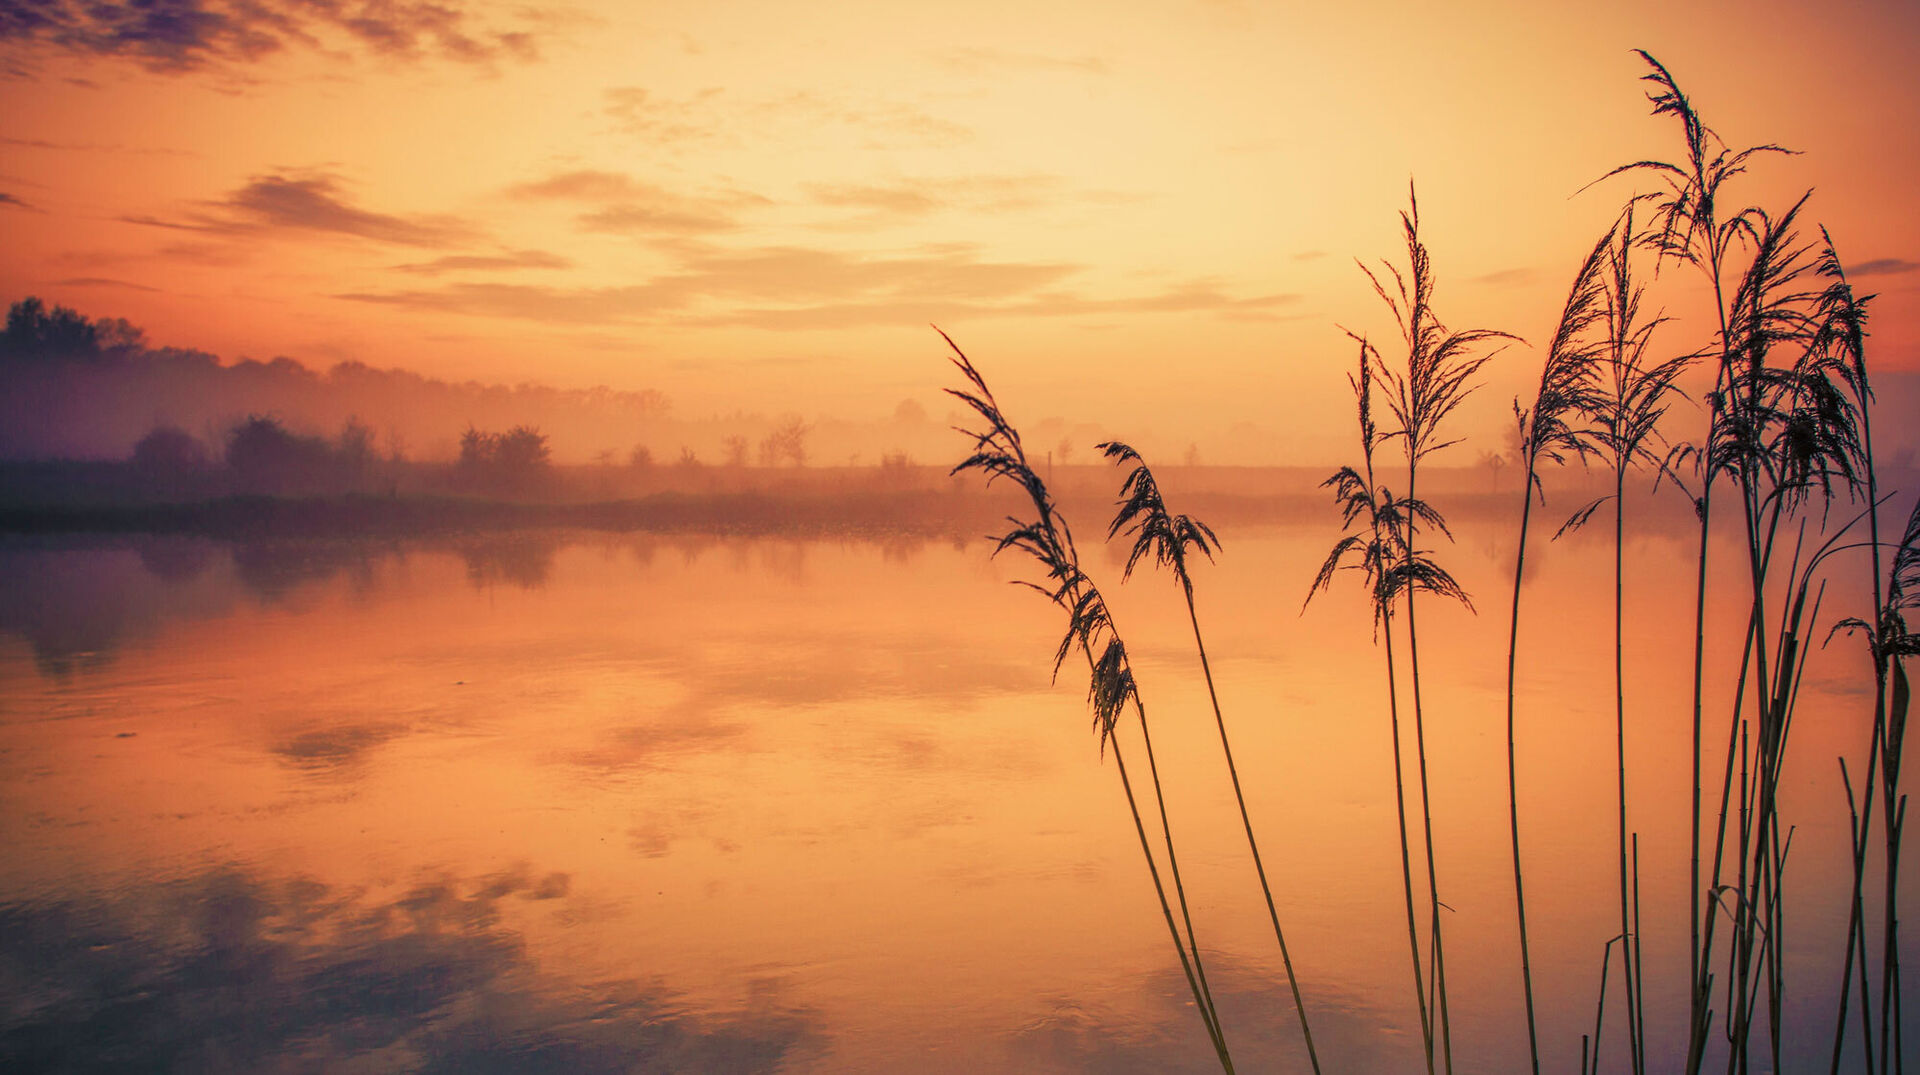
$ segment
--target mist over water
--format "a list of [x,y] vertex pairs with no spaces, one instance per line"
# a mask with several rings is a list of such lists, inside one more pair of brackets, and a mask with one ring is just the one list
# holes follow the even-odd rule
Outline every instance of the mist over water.
[[[448,539],[221,542],[189,536],[8,540],[0,550],[0,1002],[0,1065],[16,1070],[378,1070],[1199,1072],[1215,1064],[1163,931],[1112,767],[1098,749],[1071,665],[1051,682],[1057,615],[978,539],[665,535],[513,531]],[[1414,1071],[1422,1049],[1408,980],[1381,659],[1357,586],[1299,608],[1334,521],[1223,525],[1221,563],[1196,569],[1197,598],[1249,801],[1327,1071]],[[1609,545],[1578,533],[1532,555],[1521,657],[1519,771],[1543,1058],[1556,1071],[1576,1064],[1614,917]],[[1458,1069],[1502,1073],[1525,1065],[1504,781],[1504,602],[1512,551],[1506,518],[1458,517],[1451,563],[1484,612],[1424,611],[1437,866],[1446,906]],[[1249,863],[1176,586],[1144,574],[1122,589],[1118,547],[1087,554],[1114,601],[1150,703],[1189,890],[1230,1046],[1242,1071],[1305,1071],[1304,1054]],[[1684,507],[1631,542],[1627,648],[1631,826],[1640,833],[1651,1055],[1684,1045],[1687,740],[1691,570]],[[1795,830],[1788,872],[1789,1070],[1823,1067],[1846,907],[1847,823],[1835,756],[1862,767],[1870,705],[1863,654],[1840,641],[1811,655],[1782,811]],[[1737,581],[1717,579],[1716,623],[1742,615]],[[1860,600],[1847,575],[1826,597],[1839,616]],[[1603,1071],[1626,1053],[1610,1026]]]

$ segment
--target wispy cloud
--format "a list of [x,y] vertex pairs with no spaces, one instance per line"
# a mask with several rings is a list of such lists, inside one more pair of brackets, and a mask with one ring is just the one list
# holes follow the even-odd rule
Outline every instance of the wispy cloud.
[[718,134],[717,118],[711,106],[723,92],[720,88],[707,88],[685,98],[661,98],[641,86],[610,87],[603,91],[602,114],[614,121],[616,128],[628,134],[643,135],[655,143],[674,143],[703,139]]
[[506,25],[477,14],[457,0],[67,0],[0,0],[0,45],[17,54],[50,51],[123,59],[160,73],[185,73],[217,64],[254,64],[294,46],[323,51],[360,51],[388,60],[414,61],[431,58],[470,64],[489,64],[501,59],[534,60],[550,19],[536,9],[522,7]]
[[902,102],[882,102],[871,104],[844,101],[807,91],[802,91],[759,106],[758,111],[765,115],[821,124],[836,124],[856,129],[866,134],[870,148],[885,148],[904,144],[943,147],[965,144],[974,138],[973,128],[944,118],[917,106]]
[[1275,309],[1299,302],[1300,295],[1281,293],[1241,298],[1224,293],[1209,281],[1195,281],[1143,295],[1097,298],[1064,291],[1049,291],[1007,301],[974,301],[916,296],[864,302],[830,303],[793,307],[743,307],[700,319],[702,324],[747,326],[767,329],[842,328],[890,324],[955,323],[968,319],[1016,317],[1047,318],[1153,313],[1206,313],[1234,319],[1275,317]]
[[935,63],[952,71],[965,74],[991,74],[1018,71],[1051,72],[1087,75],[1107,75],[1110,67],[1104,59],[1089,55],[1070,57],[973,47],[961,47],[935,50],[929,54]]
[[652,284],[602,288],[563,288],[514,284],[463,282],[435,290],[343,293],[335,297],[353,301],[422,310],[493,316],[553,323],[597,323],[641,319],[684,306],[685,296]]
[[10,207],[34,211],[38,211],[34,206],[12,194],[5,192],[0,192],[0,207]]
[[972,212],[1010,212],[1040,207],[1057,195],[1061,187],[1059,177],[1045,175],[1021,175],[948,178],[908,178],[881,184],[806,183],[804,189],[817,204],[834,208],[856,209],[891,217],[914,217],[954,207]]
[[1880,258],[1846,267],[1845,271],[1850,276],[1890,275],[1911,272],[1920,268],[1920,262],[1899,258]]
[[827,126],[857,131],[871,148],[944,147],[963,144],[975,137],[971,127],[941,117],[916,105],[899,101],[860,102],[811,91],[799,91],[778,97],[756,100],[743,99],[713,87],[682,98],[663,98],[640,86],[619,86],[603,90],[602,112],[620,132],[644,137],[655,146],[711,140],[726,142],[769,139],[780,141],[803,139]]
[[449,255],[427,261],[397,265],[394,270],[418,275],[435,276],[453,272],[478,272],[523,269],[566,269],[572,267],[573,261],[552,253],[538,250],[516,250],[493,255]]
[[574,218],[581,230],[612,233],[692,235],[730,230],[736,226],[733,210],[744,205],[767,204],[765,197],[738,192],[701,196],[681,195],[623,173],[594,170],[578,170],[508,187],[507,194],[518,199],[565,201],[593,206]]
[[145,285],[104,277],[76,277],[53,281],[55,286],[125,289],[146,292],[157,292],[161,289]]
[[453,245],[478,238],[477,229],[457,219],[441,215],[393,215],[362,208],[349,202],[340,179],[323,171],[303,174],[272,174],[256,176],[224,198],[207,204],[207,209],[188,214],[185,219],[172,221],[151,217],[122,217],[126,222],[191,231],[236,234],[275,232],[346,235],[399,245],[433,248]]
[[1231,317],[1265,317],[1299,298],[1288,293],[1235,297],[1216,279],[1191,280],[1142,295],[1095,298],[1061,286],[1083,268],[1069,263],[983,261],[974,247],[953,244],[894,255],[866,255],[790,246],[721,251],[687,243],[676,270],[637,285],[577,288],[463,282],[443,288],[349,293],[340,298],[409,308],[571,323],[665,320],[704,325],[741,325],[768,328],[826,328],[986,317],[1051,317],[1165,312],[1208,313]]
[[[176,147],[138,147],[121,145],[78,142],[59,142],[43,139],[28,139],[13,137],[0,137],[0,145],[22,148],[69,152],[130,153],[182,157],[191,157],[199,155],[193,151]],[[1,9],[12,0],[0,0]],[[4,34],[0,34],[0,43],[5,42]]]

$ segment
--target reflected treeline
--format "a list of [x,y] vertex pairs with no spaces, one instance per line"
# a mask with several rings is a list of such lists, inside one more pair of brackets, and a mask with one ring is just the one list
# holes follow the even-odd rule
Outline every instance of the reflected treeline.
[[667,985],[630,980],[594,983],[555,979],[538,969],[520,934],[504,923],[514,904],[528,910],[568,898],[569,877],[520,869],[471,879],[428,879],[392,899],[372,899],[301,877],[271,877],[229,867],[170,882],[136,882],[109,894],[0,904],[0,974],[8,984],[9,1003],[0,1013],[0,1069],[19,1072],[336,1070],[345,1067],[412,1072],[556,1071],[579,1072],[763,1072],[818,1051],[825,1037],[817,1013],[783,1002],[778,989],[761,982],[744,983],[749,1000],[741,1010],[700,1013]]
[[558,552],[564,543],[561,537],[550,532],[529,531],[463,540],[452,545],[451,549],[465,562],[467,579],[475,588],[484,589],[504,584],[526,590],[539,589],[547,584]]
[[157,635],[169,620],[214,618],[228,614],[238,594],[213,576],[212,565],[224,556],[218,544],[204,539],[162,536],[131,542],[104,539],[0,540],[0,633],[27,638],[40,674],[58,680],[106,665],[123,646]]
[[[160,634],[168,623],[228,617],[243,599],[271,607],[297,603],[332,586],[359,597],[373,596],[396,569],[415,556],[455,556],[464,564],[466,580],[476,589],[538,590],[549,584],[560,552],[575,545],[597,546],[644,569],[689,567],[720,550],[730,571],[762,573],[791,582],[804,581],[809,541],[694,533],[613,535],[580,530],[533,529],[408,538],[264,538],[230,541],[170,534],[111,537],[79,535],[15,536],[0,541],[0,634],[26,638],[42,676],[61,680],[110,663],[118,650]],[[964,548],[965,539],[918,534],[882,533],[857,540],[877,546],[888,563],[908,563],[934,544]]]

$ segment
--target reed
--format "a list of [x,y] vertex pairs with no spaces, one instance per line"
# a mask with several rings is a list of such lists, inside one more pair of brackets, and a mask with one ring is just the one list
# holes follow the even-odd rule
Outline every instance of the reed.
[[[1409,264],[1405,274],[1390,263],[1382,265],[1395,282],[1391,292],[1376,273],[1360,264],[1376,293],[1389,308],[1398,323],[1407,355],[1399,369],[1383,363],[1380,369],[1389,411],[1397,424],[1383,431],[1383,439],[1399,441],[1406,468],[1406,502],[1420,504],[1417,481],[1420,463],[1455,441],[1442,439],[1442,424],[1474,389],[1474,377],[1490,356],[1474,353],[1490,342],[1514,338],[1504,332],[1482,329],[1449,331],[1435,313],[1432,304],[1435,280],[1428,251],[1420,239],[1417,197],[1409,184],[1409,209],[1400,215]],[[1406,577],[1397,591],[1406,613],[1408,662],[1428,881],[1430,962],[1434,1012],[1446,1072],[1453,1068],[1440,894],[1432,836],[1431,803],[1415,599],[1421,590],[1443,594],[1473,608],[1464,590],[1419,550],[1419,528],[1428,515],[1410,510],[1398,517],[1405,530],[1398,570]],[[1443,576],[1445,586],[1432,585]]]
[[1597,405],[1595,377],[1602,344],[1590,332],[1605,315],[1604,265],[1618,226],[1599,239],[1576,273],[1543,362],[1539,385],[1530,406],[1514,401],[1524,481],[1514,575],[1506,669],[1506,743],[1510,830],[1523,991],[1531,1068],[1538,1075],[1540,1055],[1527,924],[1521,844],[1516,755],[1516,676],[1521,600],[1531,513],[1536,494],[1545,502],[1539,466],[1545,461],[1563,465],[1569,458],[1583,460],[1596,450],[1582,421]]
[[1636,466],[1651,466],[1663,474],[1666,460],[1654,451],[1658,425],[1676,391],[1676,381],[1696,356],[1689,354],[1654,362],[1647,355],[1653,334],[1664,319],[1642,315],[1644,291],[1633,275],[1632,254],[1642,237],[1636,231],[1632,201],[1610,234],[1601,289],[1605,330],[1596,363],[1597,380],[1585,401],[1592,443],[1612,474],[1612,493],[1581,508],[1562,530],[1582,526],[1605,502],[1614,505],[1613,562],[1613,636],[1616,751],[1616,816],[1621,957],[1630,1061],[1636,1075],[1647,1068],[1643,970],[1640,927],[1636,912],[1637,870],[1629,856],[1624,645],[1624,583],[1625,485],[1627,473]]
[[[1730,369],[1725,425],[1716,452],[1740,495],[1752,605],[1750,646],[1754,716],[1753,758],[1742,751],[1742,768],[1752,772],[1751,795],[1742,801],[1740,882],[1746,894],[1746,913],[1737,917],[1730,945],[1739,990],[1731,999],[1729,1017],[1742,1068],[1753,1012],[1746,981],[1755,975],[1766,985],[1769,1014],[1777,1016],[1785,983],[1779,969],[1784,922],[1779,913],[1785,846],[1777,810],[1780,773],[1786,757],[1796,686],[1792,657],[1804,637],[1797,587],[1791,577],[1781,626],[1770,635],[1766,628],[1769,573],[1783,526],[1818,503],[1822,517],[1836,492],[1856,493],[1866,468],[1858,413],[1844,386],[1848,372],[1821,343],[1819,295],[1805,290],[1809,248],[1799,242],[1795,227],[1805,196],[1780,217],[1755,214],[1754,253],[1734,298],[1730,340],[1736,361]],[[1777,1069],[1781,1044],[1778,1018],[1771,1017],[1768,1044]],[[1771,919],[1773,927],[1758,937],[1761,919]]]
[[[1789,997],[1787,891],[1792,829],[1780,812],[1796,710],[1830,575],[1847,551],[1868,550],[1873,583],[1872,608],[1831,628],[1866,636],[1876,686],[1864,782],[1841,760],[1849,813],[1852,886],[1831,1063],[1840,1072],[1855,1025],[1866,1072],[1903,1070],[1898,894],[1905,798],[1899,785],[1911,686],[1905,660],[1920,651],[1907,619],[1920,605],[1920,503],[1897,544],[1881,541],[1864,343],[1868,298],[1854,294],[1829,235],[1816,245],[1801,239],[1807,195],[1775,213],[1753,205],[1728,212],[1729,184],[1777,146],[1731,150],[1703,120],[1665,67],[1644,51],[1653,114],[1678,120],[1685,150],[1675,163],[1639,160],[1607,173],[1653,175],[1662,189],[1634,196],[1581,263],[1562,307],[1531,402],[1513,401],[1524,476],[1506,658],[1507,799],[1520,963],[1531,1070],[1541,1070],[1519,799],[1517,692],[1522,598],[1535,501],[1545,504],[1543,466],[1577,462],[1605,467],[1611,490],[1570,515],[1561,534],[1612,506],[1614,787],[1618,929],[1603,947],[1592,1035],[1582,1035],[1581,1071],[1598,1073],[1611,996],[1624,1011],[1625,1060],[1635,1075],[1671,1067],[1682,1058],[1650,1055],[1639,834],[1633,827],[1625,649],[1627,489],[1636,470],[1686,488],[1698,521],[1692,672],[1686,1044],[1683,1071],[1703,1071],[1717,1020],[1728,1074],[1782,1069]],[[1420,497],[1422,464],[1452,443],[1446,426],[1508,334],[1483,328],[1451,332],[1433,311],[1434,275],[1411,186],[1401,222],[1407,262],[1360,267],[1394,317],[1401,337],[1391,360],[1366,336],[1350,332],[1361,457],[1328,477],[1343,529],[1312,581],[1302,608],[1348,570],[1362,575],[1383,660],[1409,961],[1427,1073],[1452,1072],[1454,1055],[1417,615],[1422,593],[1474,606],[1430,546],[1452,537],[1443,514]],[[1029,554],[1046,574],[1034,587],[1067,612],[1068,628],[1055,654],[1055,671],[1077,649],[1091,668],[1090,699],[1103,752],[1110,745],[1171,938],[1223,1069],[1232,1069],[1184,890],[1140,689],[1105,600],[1082,569],[1070,531],[978,371],[948,340],[968,387],[952,392],[986,423],[960,470],[1011,480],[1029,495],[1032,518],[1012,520],[996,548]],[[1314,1072],[1320,1070],[1305,1003],[1244,795],[1242,761],[1234,755],[1198,614],[1191,557],[1213,558],[1220,541],[1203,522],[1170,512],[1154,474],[1134,448],[1114,440],[1099,447],[1126,474],[1107,537],[1130,539],[1123,580],[1150,557],[1179,583],[1242,823]],[[1717,487],[1723,517],[1737,506],[1745,607],[1726,721],[1717,820],[1707,820],[1707,600]],[[1641,278],[1649,254],[1656,274],[1665,263],[1690,264],[1712,289],[1714,326],[1704,348],[1659,351],[1668,334]],[[1157,848],[1121,753],[1116,723],[1128,709],[1137,717],[1160,828]],[[1705,431],[1697,442],[1672,444],[1666,427],[1690,370],[1703,361]],[[1882,841],[1878,936],[1867,915],[1875,820]],[[1867,501],[1855,517],[1839,521],[1832,507],[1842,497]],[[1393,483],[1389,488],[1380,452],[1395,447]],[[1879,982],[1869,980],[1877,946]]]
[[[1434,1073],[1434,1030],[1419,940],[1407,818],[1403,744],[1391,624],[1398,588],[1407,577],[1400,549],[1406,532],[1399,519],[1405,511],[1425,511],[1424,506],[1399,500],[1376,481],[1375,454],[1382,437],[1372,412],[1372,385],[1377,356],[1367,340],[1360,338],[1357,371],[1348,377],[1357,401],[1362,458],[1361,468],[1343,467],[1321,484],[1333,490],[1342,514],[1343,530],[1352,531],[1358,522],[1365,528],[1341,536],[1319,570],[1303,605],[1328,588],[1340,570],[1360,570],[1365,578],[1373,617],[1375,641],[1384,641],[1384,666],[1394,767],[1395,800],[1411,969],[1428,1075]],[[1444,528],[1444,522],[1435,516],[1431,523]]]
[[[1194,1000],[1224,1072],[1235,1070],[1207,981],[1180,874],[1162,788],[1152,750],[1145,707],[1123,642],[1102,594],[1082,569],[1070,528],[1025,453],[1017,430],[1005,417],[987,384],[959,347],[943,332],[955,365],[970,387],[946,390],[974,411],[986,428],[960,431],[974,440],[972,453],[951,472],[979,470],[989,484],[1004,478],[1023,489],[1034,512],[1030,519],[1008,518],[1009,529],[997,538],[995,554],[1011,549],[1028,555],[1044,572],[1045,583],[1024,582],[1066,612],[1069,625],[1054,655],[1054,674],[1076,649],[1087,659],[1090,672],[1089,700],[1102,753],[1111,750],[1158,900]],[[1117,732],[1119,717],[1130,707],[1137,716],[1156,800],[1163,844],[1185,934],[1178,925],[1138,803]]]
[[[1868,306],[1873,297],[1857,295],[1848,280],[1829,234],[1822,228],[1822,249],[1814,272],[1828,284],[1819,295],[1815,344],[1840,371],[1860,418],[1861,448],[1867,463],[1864,476],[1872,606],[1868,618],[1852,617],[1838,622],[1828,636],[1843,631],[1865,633],[1875,681],[1866,781],[1857,800],[1842,758],[1842,775],[1849,808],[1853,875],[1830,1071],[1837,1075],[1842,1062],[1846,1026],[1857,960],[1861,997],[1861,1046],[1865,1072],[1875,1071],[1875,1056],[1888,1056],[1884,1034],[1876,1055],[1867,967],[1864,903],[1868,837],[1874,817],[1876,782],[1884,758],[1889,778],[1880,790],[1893,824],[1885,824],[1886,903],[1882,925],[1883,945],[1898,932],[1893,899],[1898,872],[1898,738],[1889,735],[1890,689],[1904,672],[1899,666],[1900,639],[1907,634],[1898,608],[1900,579],[1897,565],[1890,577],[1882,574],[1884,560],[1879,518],[1882,501],[1872,459],[1871,393],[1864,359]],[[1899,1022],[1897,943],[1882,951],[1882,1027]],[[1895,558],[1920,535],[1920,503]]]
[[1155,563],[1170,570],[1181,587],[1232,786],[1253,862],[1280,952],[1311,1067],[1318,1074],[1320,1068],[1305,1005],[1249,815],[1197,615],[1193,582],[1188,567],[1188,550],[1197,551],[1211,561],[1219,539],[1205,523],[1183,514],[1173,515],[1167,509],[1156,480],[1137,450],[1119,441],[1098,445],[1103,454],[1118,466],[1133,464],[1121,487],[1119,507],[1107,533],[1110,540],[1124,532],[1134,540],[1122,575],[1125,582],[1142,559],[1151,556]]
[[[1442,944],[1424,748],[1416,691],[1415,740],[1422,811],[1422,846],[1428,885],[1430,975],[1422,972],[1406,810],[1407,793],[1403,761],[1404,750],[1392,626],[1397,607],[1415,588],[1456,600],[1471,610],[1470,598],[1449,573],[1414,543],[1421,525],[1451,538],[1441,514],[1412,496],[1398,497],[1377,481],[1376,450],[1392,436],[1415,442],[1405,421],[1416,401],[1424,408],[1418,414],[1443,417],[1452,406],[1436,406],[1430,393],[1418,394],[1407,385],[1407,376],[1388,372],[1377,350],[1364,337],[1352,336],[1359,347],[1358,369],[1349,379],[1355,393],[1361,435],[1362,467],[1343,467],[1322,484],[1334,491],[1345,531],[1321,566],[1307,597],[1328,589],[1339,570],[1360,569],[1367,581],[1377,639],[1383,639],[1395,775],[1395,795],[1412,968],[1428,1072],[1436,1070],[1436,1047],[1450,1071],[1451,1061],[1446,1015]],[[1382,429],[1373,416],[1373,382],[1384,377],[1397,396],[1388,405],[1402,424],[1398,429]],[[1403,218],[1414,245],[1423,324],[1431,283],[1413,219]],[[1437,375],[1433,364],[1426,361],[1419,376],[1428,384]]]
[[1692,693],[1692,824],[1690,842],[1690,999],[1688,1072],[1698,1071],[1706,1048],[1712,984],[1710,964],[1714,919],[1702,902],[1707,887],[1701,869],[1702,742],[1708,551],[1714,479],[1721,469],[1713,455],[1721,425],[1723,393],[1733,356],[1729,340],[1728,259],[1736,244],[1748,234],[1753,208],[1722,214],[1720,205],[1726,185],[1745,172],[1754,157],[1786,151],[1772,144],[1733,150],[1706,124],[1666,67],[1643,49],[1637,52],[1651,69],[1641,79],[1653,86],[1647,95],[1654,116],[1670,115],[1679,121],[1685,152],[1679,163],[1649,159],[1620,166],[1601,178],[1644,171],[1658,177],[1665,189],[1653,199],[1656,227],[1648,239],[1660,258],[1690,264],[1711,284],[1718,327],[1718,356],[1700,467],[1703,477],[1693,503],[1699,520]]

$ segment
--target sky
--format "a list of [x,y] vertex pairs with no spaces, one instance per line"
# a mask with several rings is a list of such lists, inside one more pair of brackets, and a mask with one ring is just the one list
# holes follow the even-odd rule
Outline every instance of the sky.
[[[1811,187],[1810,221],[1827,225],[1860,290],[1876,292],[1870,360],[1892,380],[1920,377],[1920,82],[1910,77],[1920,9],[1898,2],[1672,4],[1150,2],[487,4],[398,0],[0,0],[0,301],[32,295],[144,326],[152,342],[324,367],[348,359],[453,379],[660,390],[683,417],[744,412],[881,420],[912,399],[936,417],[953,411],[937,323],[971,354],[1016,422],[1054,417],[1211,462],[1333,462],[1353,453],[1349,330],[1388,337],[1394,326],[1355,262],[1404,261],[1399,216],[1414,185],[1446,323],[1548,337],[1575,266],[1646,176],[1591,183],[1622,162],[1681,155],[1675,121],[1649,116],[1637,47],[1658,56],[1729,145],[1778,144],[1798,152],[1759,161],[1739,198],[1780,209]],[[1462,431],[1495,447],[1539,354],[1518,342],[1489,362],[1487,383],[1461,415]],[[1669,265],[1653,300],[1675,316],[1660,344],[1677,354],[1707,342],[1697,277]]]

